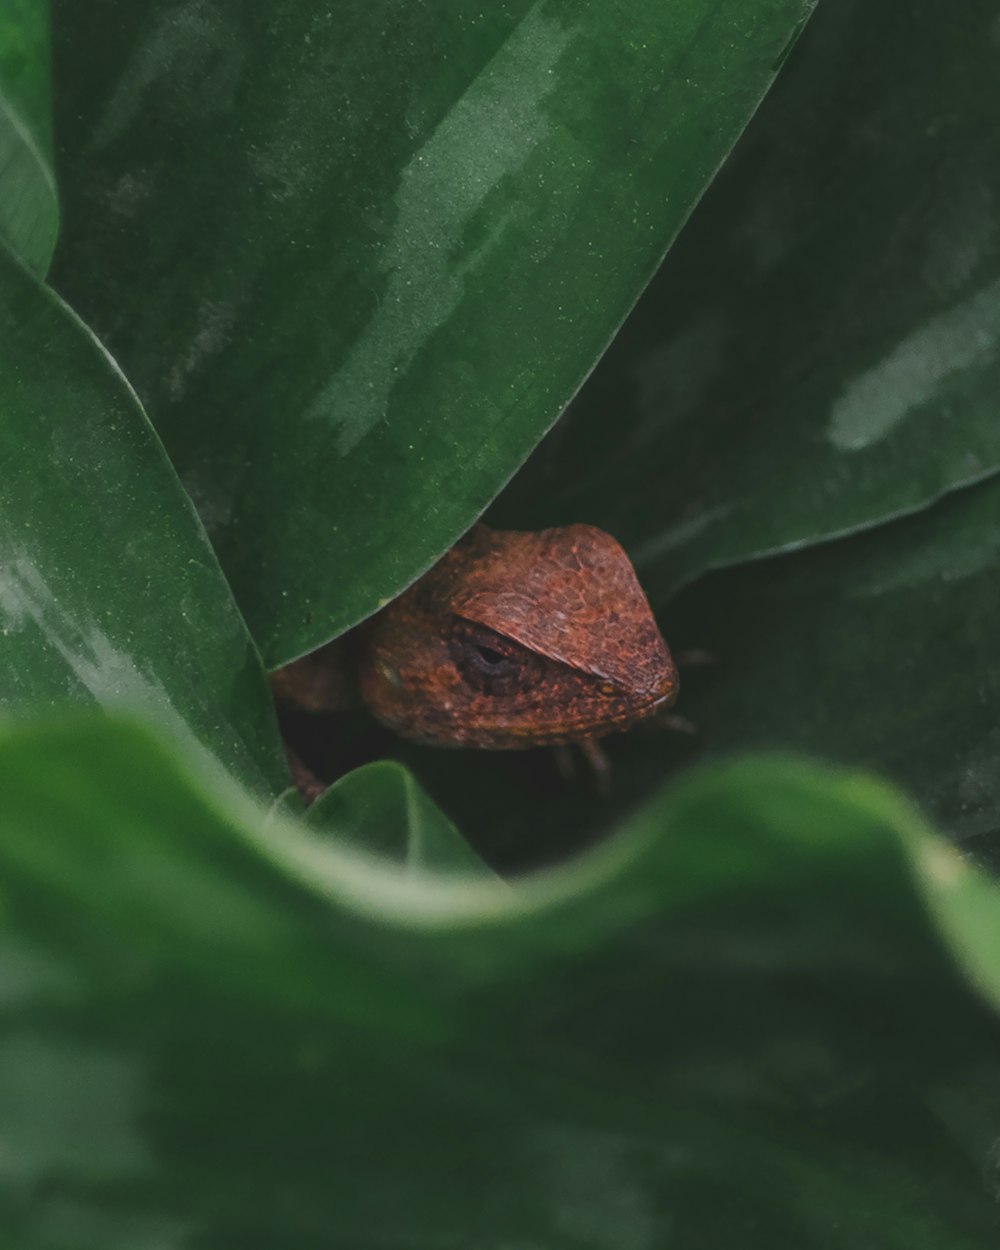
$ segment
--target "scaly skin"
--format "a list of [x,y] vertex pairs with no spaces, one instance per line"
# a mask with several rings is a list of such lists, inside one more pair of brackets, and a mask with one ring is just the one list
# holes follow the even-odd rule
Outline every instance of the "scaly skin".
[[366,628],[359,672],[360,693],[376,717],[402,736],[433,745],[509,749],[584,741],[627,729],[671,705],[679,689],[675,666],[625,552],[613,538],[592,526],[575,525],[532,533],[496,531],[479,524],[421,579],[374,618]]

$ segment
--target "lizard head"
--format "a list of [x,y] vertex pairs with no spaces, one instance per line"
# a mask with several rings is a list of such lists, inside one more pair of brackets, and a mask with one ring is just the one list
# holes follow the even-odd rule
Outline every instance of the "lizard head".
[[566,743],[627,729],[673,703],[678,687],[676,669],[625,551],[611,536],[589,525],[575,525],[536,532],[494,531],[480,524],[413,586],[381,612],[370,624],[361,672],[361,693],[375,715],[401,735],[433,744],[509,748]]

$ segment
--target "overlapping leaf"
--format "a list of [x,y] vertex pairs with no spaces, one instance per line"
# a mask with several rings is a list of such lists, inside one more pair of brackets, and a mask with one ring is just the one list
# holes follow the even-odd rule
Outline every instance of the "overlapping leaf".
[[584,519],[609,527],[629,547],[645,582],[661,606],[674,588],[707,570],[862,529],[925,506],[943,493],[991,474],[1000,466],[1000,241],[993,208],[1000,194],[996,11],[990,0],[912,0],[892,6],[842,0],[821,5],[779,81],[570,415],[533,460],[504,503],[502,520],[526,526]]
[[1000,482],[989,481],[948,500],[923,515],[825,550],[719,576],[680,604],[684,630],[696,630],[721,659],[718,671],[693,681],[689,712],[704,725],[704,747],[713,754],[741,747],[793,746],[872,768],[904,781],[933,815],[940,828],[971,849],[991,847],[1000,828],[1000,736],[995,712],[1000,702],[1000,658],[997,653],[997,586],[1000,573]]
[[811,8],[811,0],[632,0],[484,5],[457,0],[429,11],[384,0],[360,7],[145,2],[123,16],[115,2],[55,5],[61,160],[67,217],[55,283],[115,353],[145,403],[209,530],[266,661],[285,661],[348,627],[405,586],[467,527],[530,451],[592,367],[772,79],[779,57]]
[[[125,722],[87,720],[6,731],[0,739],[0,1200],[6,1237],[32,1250],[188,1245],[626,1249],[664,1244],[982,1250],[996,1246],[1000,1048],[996,1020],[955,969],[1000,1003],[996,888],[932,836],[903,802],[870,781],[770,759],[701,772],[659,796],[595,857],[519,888],[394,872],[343,849],[360,841],[407,856],[422,821],[454,847],[451,827],[392,763],[350,776],[318,812],[333,839],[259,810],[219,767]],[[135,372],[276,658],[349,622],[413,574],[494,491],[575,384],[738,127],[791,29],[792,5],[562,6],[369,8],[334,30],[325,9],[105,3],[58,7],[71,223],[60,278]],[[979,200],[994,193],[990,11],[980,0],[878,11],[829,3],[780,100],[663,279],[674,306],[640,325],[638,367],[618,353],[562,439],[558,472],[542,460],[510,496],[511,523],[579,519],[608,523],[638,552],[661,611],[669,588],[701,569],[886,518],[991,470],[995,240]],[[996,806],[991,645],[1000,493],[988,483],[919,517],[802,559],[716,576],[663,614],[672,642],[713,648],[719,665],[684,684],[703,747],[640,734],[613,744],[615,795],[604,807],[541,760],[411,752],[460,824],[556,849],[609,826],[685,754],[758,744],[802,745],[889,768],[961,836],[985,838]],[[12,703],[133,695],[176,730],[186,721],[226,768],[269,797],[281,779],[259,666],[195,522],[120,377],[58,304],[15,268],[3,290],[5,374],[2,586]],[[611,450],[596,442],[585,405],[620,399],[623,380],[640,399],[615,406]]]
[[256,793],[271,794],[285,783],[285,770],[261,663],[200,524],[136,398],[114,364],[69,310],[4,250],[0,249],[0,638],[0,707],[7,713],[85,700],[134,706],[177,732],[191,732]]

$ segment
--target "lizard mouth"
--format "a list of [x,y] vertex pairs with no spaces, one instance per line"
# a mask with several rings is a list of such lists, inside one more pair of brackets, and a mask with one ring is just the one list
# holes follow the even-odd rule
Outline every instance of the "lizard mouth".
[[588,726],[596,731],[596,736],[625,731],[640,722],[653,719],[658,713],[666,711],[675,703],[679,692],[679,686],[675,678],[670,678],[661,685],[657,692],[640,699],[614,716],[596,724],[587,720],[565,723],[559,728],[558,741],[577,741],[582,737],[588,736],[586,732]]
[[653,710],[660,710],[670,706],[677,698],[679,691],[679,686],[675,674],[671,673],[661,683],[658,690],[653,696],[648,705]]

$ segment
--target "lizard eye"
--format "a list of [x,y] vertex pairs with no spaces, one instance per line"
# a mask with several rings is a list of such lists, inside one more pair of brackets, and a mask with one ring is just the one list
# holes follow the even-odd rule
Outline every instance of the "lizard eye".
[[484,670],[492,672],[502,671],[511,666],[511,659],[493,648],[480,644],[472,644],[472,653]]
[[522,687],[528,679],[532,664],[532,655],[526,649],[487,628],[459,619],[454,622],[449,638],[449,649],[454,663],[464,680],[476,690],[491,695],[507,694]]

